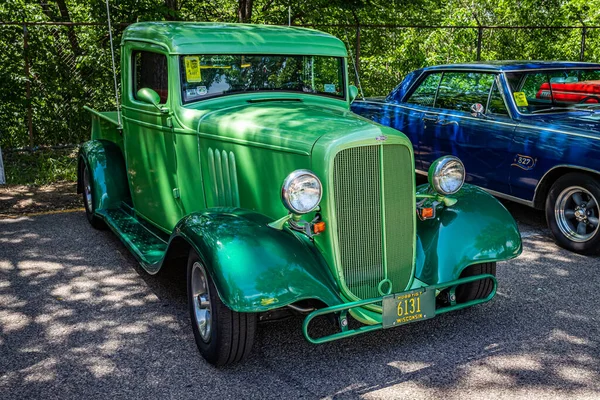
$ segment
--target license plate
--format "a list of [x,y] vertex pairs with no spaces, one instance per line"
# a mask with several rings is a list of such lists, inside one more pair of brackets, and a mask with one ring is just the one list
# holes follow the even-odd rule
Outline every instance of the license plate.
[[383,298],[382,307],[382,318],[383,328],[389,328],[435,317],[435,289],[417,289],[410,291],[387,296]]

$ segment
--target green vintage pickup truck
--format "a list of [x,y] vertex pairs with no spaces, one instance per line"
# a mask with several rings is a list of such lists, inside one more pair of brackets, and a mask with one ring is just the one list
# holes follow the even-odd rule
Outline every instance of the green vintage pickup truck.
[[[240,361],[250,353],[258,322],[305,314],[303,334],[311,343],[321,343],[378,329],[389,328],[489,301],[496,294],[496,262],[514,258],[521,253],[521,238],[514,220],[500,203],[477,187],[464,185],[465,168],[456,157],[445,157],[432,164],[428,184],[416,188],[412,145],[402,133],[360,117],[348,111],[358,89],[348,85],[347,48],[337,38],[315,30],[261,25],[150,22],[133,24],[124,31],[121,44],[122,112],[92,111],[92,139],[80,147],[78,189],[82,194],[87,217],[94,228],[110,227],[151,275],[165,268],[187,267],[188,300],[194,338],[201,353],[210,364],[222,365]],[[315,328],[311,322],[317,317],[334,322],[330,332]]]

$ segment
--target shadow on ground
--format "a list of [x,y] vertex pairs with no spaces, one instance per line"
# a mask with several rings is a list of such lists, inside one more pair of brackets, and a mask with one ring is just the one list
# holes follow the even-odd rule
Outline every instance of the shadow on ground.
[[0,217],[15,216],[27,213],[34,213],[48,211],[57,211],[81,208],[82,204],[80,196],[76,192],[76,182],[59,182],[51,185],[35,186],[18,185],[0,186]]
[[113,397],[160,398],[403,398],[526,397],[530,398],[600,397],[598,282],[599,257],[583,257],[558,249],[547,236],[534,233],[525,238],[526,251],[519,259],[498,265],[499,294],[491,303],[419,323],[318,346],[307,343],[301,333],[301,318],[261,326],[253,353],[247,363],[219,370],[207,365],[196,351],[187,314],[183,270],[152,277],[144,273],[112,233],[91,230],[82,212],[0,220],[0,391],[5,398],[109,398]]

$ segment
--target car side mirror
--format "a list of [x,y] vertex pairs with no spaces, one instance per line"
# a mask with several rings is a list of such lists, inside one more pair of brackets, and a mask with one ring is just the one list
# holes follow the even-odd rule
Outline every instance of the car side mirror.
[[480,103],[476,103],[472,105],[470,109],[471,111],[471,115],[474,117],[484,117],[485,115],[485,110],[484,106]]
[[355,100],[358,95],[358,91],[359,92],[357,87],[353,85],[350,85],[349,88],[349,95],[350,103],[351,103]]
[[163,113],[167,113],[168,109],[160,106],[160,97],[158,93],[152,89],[148,88],[142,88],[137,91],[136,96],[137,99],[145,103],[151,104],[157,108],[157,109]]

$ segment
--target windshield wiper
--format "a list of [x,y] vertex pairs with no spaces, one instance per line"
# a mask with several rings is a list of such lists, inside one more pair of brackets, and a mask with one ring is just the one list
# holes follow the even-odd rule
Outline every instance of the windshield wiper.
[[250,99],[246,101],[249,103],[272,102],[277,102],[281,101],[290,102],[302,102],[302,99],[296,98],[263,98],[261,99]]
[[535,114],[548,112],[561,111],[587,111],[591,113],[593,113],[591,110],[578,108],[576,107],[551,107],[549,108],[532,111],[531,114]]

